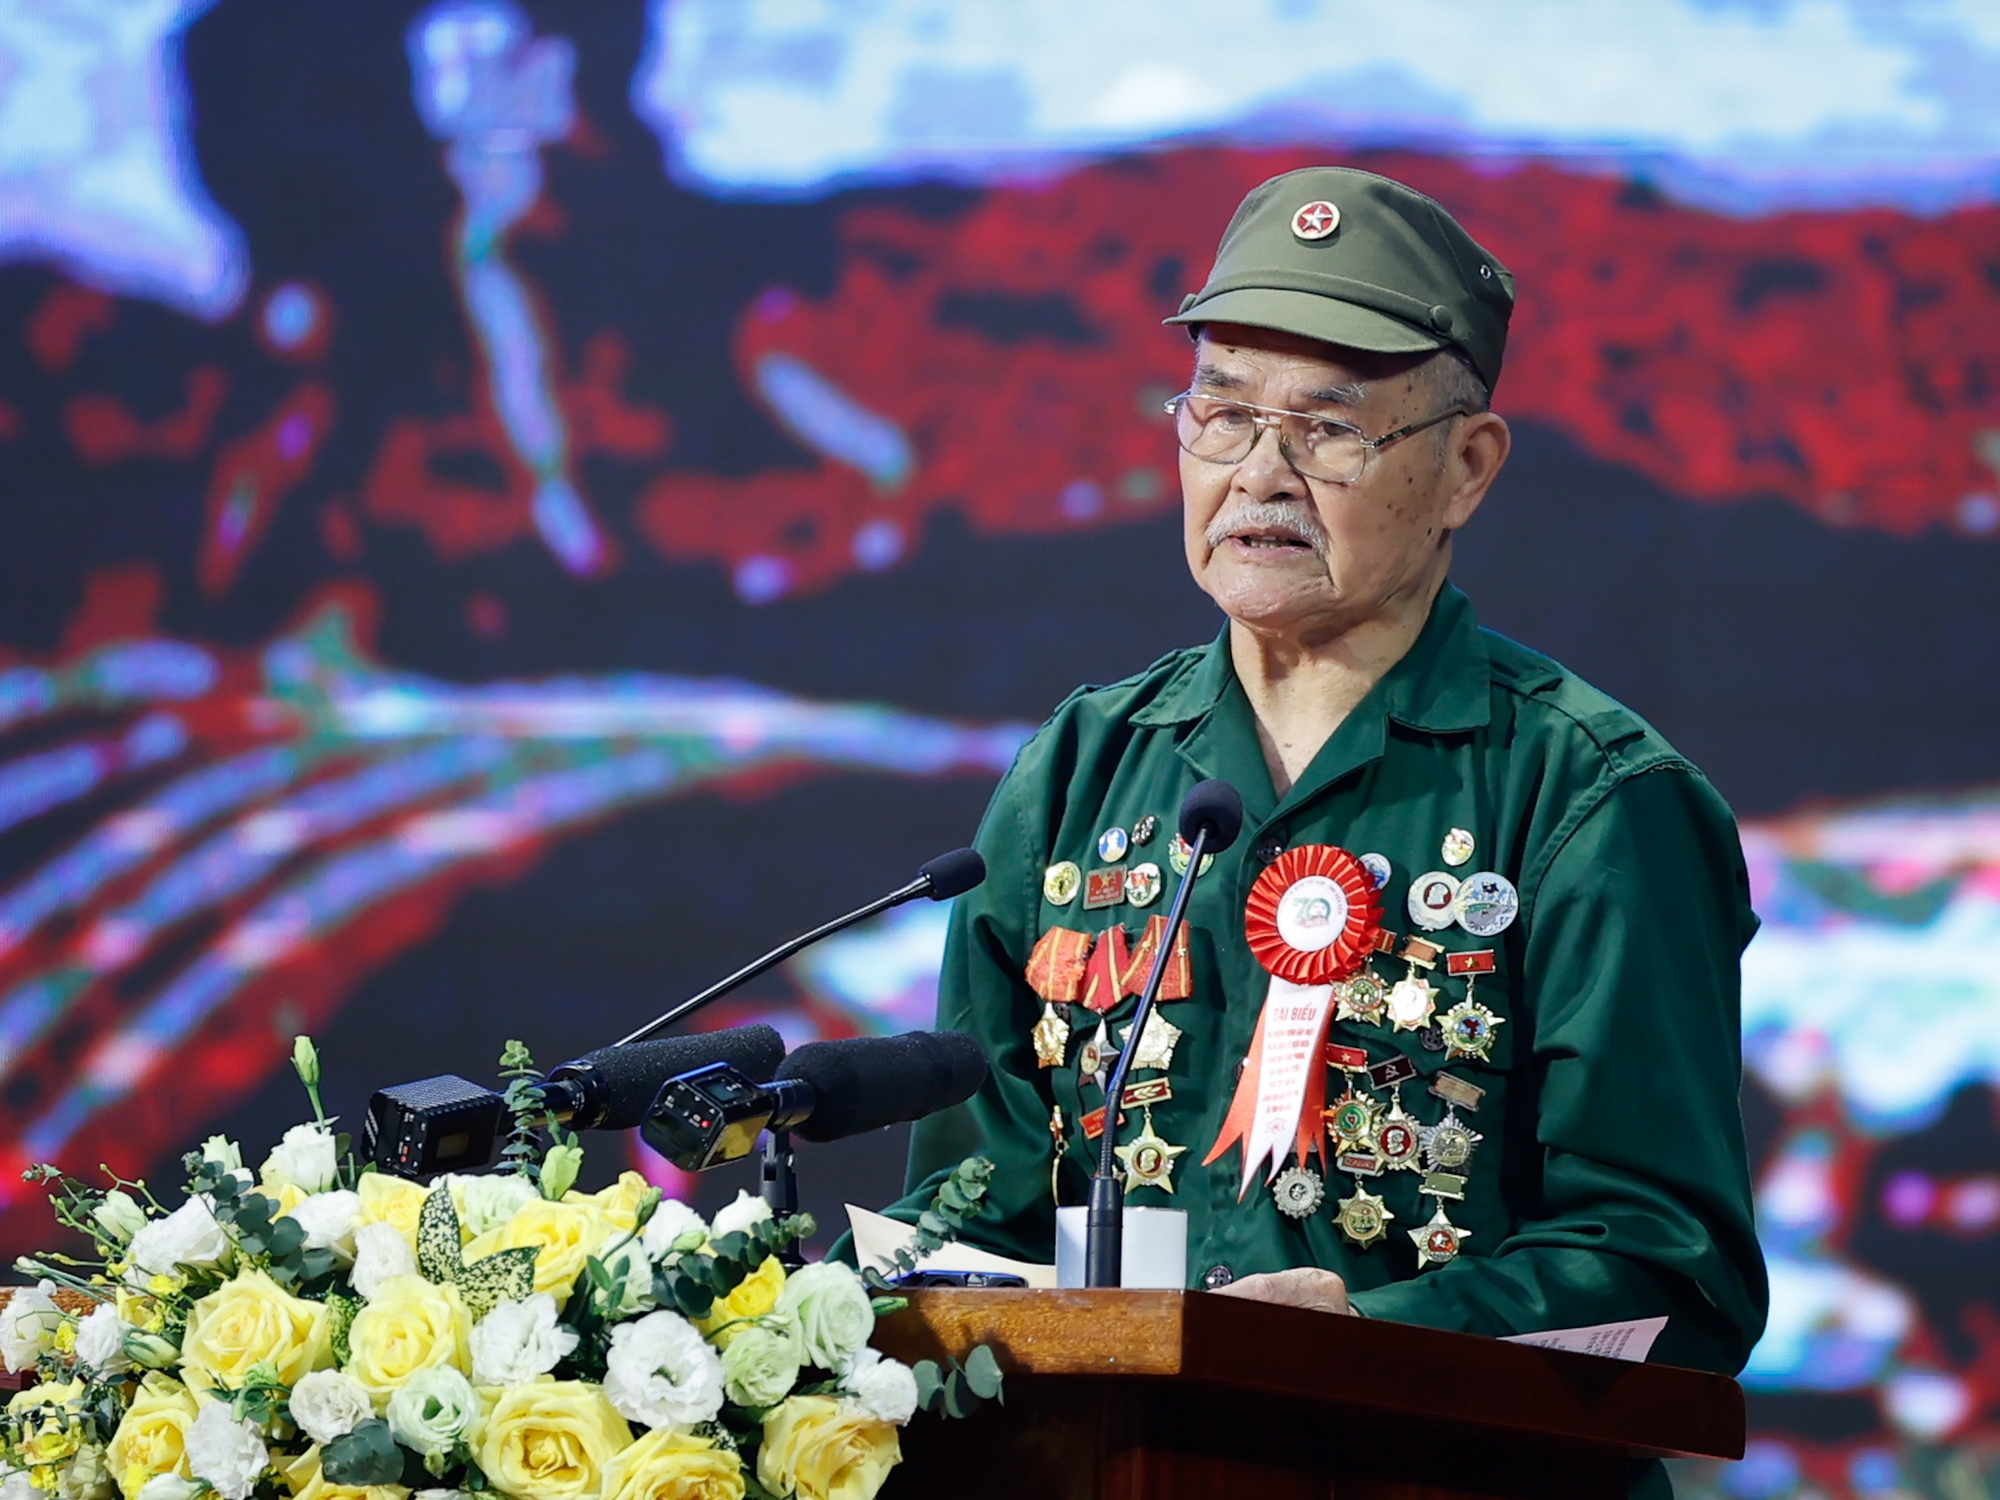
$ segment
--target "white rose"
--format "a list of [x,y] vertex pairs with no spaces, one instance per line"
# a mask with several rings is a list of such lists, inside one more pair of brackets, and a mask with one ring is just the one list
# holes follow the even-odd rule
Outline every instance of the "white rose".
[[754,1225],[769,1220],[772,1216],[770,1206],[760,1198],[754,1198],[740,1188],[736,1200],[720,1209],[712,1220],[711,1237],[718,1240],[728,1234],[745,1231]]
[[128,1243],[147,1222],[147,1216],[142,1206],[128,1194],[118,1189],[109,1190],[92,1210],[92,1217],[109,1238],[121,1245]]
[[205,1268],[218,1264],[231,1248],[231,1241],[213,1213],[206,1197],[198,1195],[190,1198],[165,1218],[151,1220],[133,1235],[129,1256],[134,1266],[147,1276],[173,1274],[178,1267]]
[[379,1221],[361,1226],[354,1234],[355,1256],[350,1281],[356,1293],[365,1300],[371,1300],[384,1282],[396,1276],[419,1274],[414,1253],[400,1231],[389,1223]]
[[656,1263],[665,1261],[670,1255],[697,1250],[708,1238],[709,1230],[699,1214],[686,1204],[675,1200],[663,1200],[644,1229],[642,1241],[647,1254]]
[[325,1445],[346,1434],[374,1415],[369,1394],[354,1378],[337,1370],[327,1369],[307,1373],[294,1385],[289,1398],[290,1419],[315,1443]]
[[534,1183],[520,1174],[451,1175],[444,1179],[465,1232],[471,1238],[501,1228],[523,1206],[539,1196]]
[[426,1488],[414,1492],[413,1500],[476,1500],[470,1493],[462,1490],[445,1488]]
[[799,1324],[803,1351],[808,1363],[831,1372],[844,1371],[866,1345],[875,1325],[870,1296],[854,1270],[839,1262],[825,1261],[804,1266],[791,1273],[778,1298],[777,1311],[791,1315]]
[[105,1451],[101,1445],[88,1444],[81,1447],[59,1474],[58,1491],[59,1500],[110,1500],[117,1492],[109,1474]]
[[501,1301],[471,1330],[470,1345],[474,1379],[479,1385],[506,1386],[524,1384],[549,1371],[576,1347],[579,1337],[574,1330],[558,1324],[555,1300],[548,1293],[535,1293],[520,1301]]
[[231,1173],[243,1170],[243,1164],[240,1147],[227,1137],[217,1134],[206,1139],[201,1149],[202,1160],[214,1164]]
[[260,1167],[260,1177],[266,1187],[280,1189],[289,1184],[308,1194],[324,1192],[336,1184],[338,1161],[335,1139],[329,1127],[318,1124],[301,1124],[287,1130],[279,1145],[272,1150]]
[[909,1367],[896,1360],[885,1358],[877,1349],[865,1348],[857,1356],[840,1382],[840,1389],[850,1395],[855,1403],[877,1420],[900,1426],[909,1421],[917,1409],[918,1395],[915,1378]]
[[449,1454],[460,1443],[472,1444],[481,1410],[480,1400],[463,1374],[448,1366],[419,1369],[390,1397],[385,1416],[395,1440],[427,1459]]
[[52,1298],[54,1283],[45,1279],[35,1287],[16,1287],[0,1313],[0,1361],[9,1373],[17,1373],[34,1367],[42,1353],[51,1348],[62,1318]]
[[228,1402],[211,1401],[202,1406],[184,1441],[189,1470],[197,1478],[205,1480],[226,1500],[248,1500],[269,1462],[269,1454],[252,1423],[235,1419]]
[[351,1264],[355,1250],[354,1238],[359,1204],[358,1193],[341,1189],[316,1194],[304,1200],[289,1213],[305,1231],[304,1249],[330,1249],[341,1264]]
[[0,1478],[0,1500],[46,1500],[45,1493],[35,1487],[27,1470],[16,1470],[6,1471],[4,1478]]
[[790,1327],[756,1324],[740,1329],[720,1357],[726,1398],[737,1405],[760,1408],[775,1406],[789,1395],[798,1378],[802,1362],[799,1346]]
[[148,1479],[138,1493],[136,1500],[195,1500],[195,1496],[200,1493],[202,1486],[200,1482],[173,1474],[160,1474]]
[[79,1363],[102,1374],[122,1374],[131,1368],[124,1347],[125,1326],[112,1303],[98,1305],[88,1316],[78,1320],[75,1343],[75,1354]]
[[662,1310],[614,1327],[603,1388],[612,1407],[628,1420],[650,1427],[686,1427],[714,1419],[724,1401],[722,1365],[715,1352],[689,1322],[676,1313]]

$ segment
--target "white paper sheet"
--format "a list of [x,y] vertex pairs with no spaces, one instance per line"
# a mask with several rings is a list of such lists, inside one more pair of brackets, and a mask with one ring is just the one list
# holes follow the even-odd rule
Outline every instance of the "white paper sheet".
[[[918,1269],[946,1271],[980,1271],[1019,1275],[1033,1288],[1054,1288],[1057,1284],[1054,1264],[1042,1265],[1016,1261],[960,1243],[951,1243],[918,1262]],[[896,1252],[907,1246],[915,1234],[911,1226],[848,1203],[846,1207],[853,1236],[858,1265],[887,1273]]]
[[1664,1316],[1652,1318],[1533,1333],[1507,1337],[1503,1341],[1588,1354],[1636,1362],[1644,1360],[1669,1319]]

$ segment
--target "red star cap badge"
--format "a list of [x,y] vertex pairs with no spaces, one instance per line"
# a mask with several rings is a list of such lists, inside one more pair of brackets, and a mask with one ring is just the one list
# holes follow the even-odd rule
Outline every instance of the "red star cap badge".
[[1297,210],[1292,221],[1292,231],[1297,238],[1304,241],[1323,239],[1332,233],[1339,224],[1339,209],[1327,200],[1315,200],[1304,205]]

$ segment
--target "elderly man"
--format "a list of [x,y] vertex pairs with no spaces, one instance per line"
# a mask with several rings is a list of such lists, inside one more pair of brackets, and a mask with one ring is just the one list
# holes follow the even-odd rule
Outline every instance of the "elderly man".
[[[1209,1290],[1493,1335],[1666,1315],[1654,1359],[1734,1372],[1759,1334],[1767,1305],[1739,1109],[1739,955],[1755,928],[1736,827],[1717,791],[1642,720],[1546,658],[1477,626],[1470,602],[1447,582],[1455,532],[1471,521],[1508,458],[1508,424],[1488,409],[1514,297],[1509,273],[1428,197],[1369,173],[1327,167],[1284,174],[1255,189],[1229,224],[1208,282],[1173,318],[1195,335],[1192,385],[1174,401],[1189,569],[1229,619],[1213,644],[1172,653],[1127,681],[1074,693],[1025,748],[996,793],[977,840],[992,873],[953,913],[938,1024],[975,1033],[994,1060],[989,1082],[969,1105],[917,1128],[905,1216],[927,1203],[939,1173],[972,1149],[1001,1167],[975,1239],[1003,1253],[1046,1260],[1057,1201],[1081,1202],[1103,1120],[1103,1081],[1115,1049],[1137,1043],[1121,1134],[1131,1202],[1186,1209],[1192,1283]],[[1247,807],[1243,836],[1197,879],[1185,951],[1172,954],[1157,1020],[1142,1040],[1125,1036],[1183,850],[1172,835],[1182,796],[1210,776],[1233,783]],[[1261,1053],[1285,1024],[1327,1058],[1301,1093]],[[1264,1104],[1284,1115],[1282,1139],[1250,1123]]]

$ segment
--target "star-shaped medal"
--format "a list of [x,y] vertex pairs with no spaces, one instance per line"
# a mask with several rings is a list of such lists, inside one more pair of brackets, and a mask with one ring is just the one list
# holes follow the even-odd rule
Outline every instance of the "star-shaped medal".
[[1399,1087],[1395,1092],[1391,1107],[1378,1121],[1372,1140],[1375,1151],[1385,1167],[1398,1170],[1418,1170],[1421,1144],[1421,1130],[1416,1121],[1402,1110]]
[[1425,1166],[1432,1171],[1457,1172],[1469,1163],[1474,1147],[1484,1138],[1457,1117],[1450,1106],[1437,1124],[1421,1128],[1420,1135]]
[[1464,1057],[1487,1062],[1495,1037],[1495,1028],[1506,1023],[1504,1019],[1482,1004],[1468,999],[1452,1006],[1439,1020],[1447,1060]]
[[1355,1093],[1350,1082],[1346,1093],[1325,1109],[1324,1116],[1329,1131],[1340,1149],[1372,1149],[1375,1130],[1379,1117],[1379,1106],[1376,1101],[1365,1095]]
[[1345,1237],[1359,1247],[1365,1248],[1386,1237],[1386,1223],[1395,1217],[1381,1197],[1371,1194],[1357,1184],[1354,1193],[1339,1202],[1335,1218]]
[[1386,1002],[1387,1013],[1395,1031],[1421,1031],[1434,1013],[1437,988],[1413,973],[1390,988]]
[[1175,1159],[1188,1148],[1172,1145],[1154,1133],[1149,1107],[1145,1110],[1143,1132],[1128,1143],[1116,1148],[1116,1154],[1124,1165],[1129,1186],[1157,1186],[1170,1194],[1175,1192],[1171,1177]]
[[[1184,1032],[1164,1017],[1159,1011],[1155,1010],[1150,1015],[1145,1031],[1139,1040],[1131,1067],[1138,1069],[1151,1069],[1165,1071],[1170,1068],[1176,1044]],[[1129,1024],[1120,1031],[1121,1041],[1131,1044],[1132,1028]]]
[[1098,1030],[1085,1043],[1079,1057],[1079,1063],[1082,1073],[1087,1076],[1094,1076],[1104,1071],[1116,1056],[1108,1031],[1108,1023],[1101,1021]]
[[1472,1237],[1471,1231],[1459,1228],[1447,1218],[1441,1202],[1431,1219],[1423,1226],[1407,1231],[1418,1252],[1420,1267],[1445,1264],[1456,1258],[1463,1241]]
[[1389,990],[1382,979],[1369,969],[1365,968],[1335,987],[1338,1020],[1350,1020],[1379,1025],[1383,1020]]
[[1032,1029],[1031,1036],[1039,1067],[1046,1069],[1061,1066],[1064,1062],[1071,1029],[1068,1021],[1052,1003],[1045,1003],[1044,1012]]

